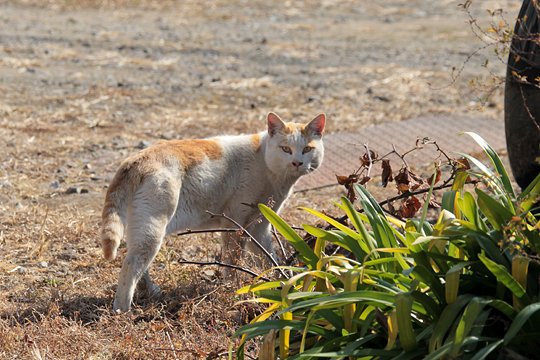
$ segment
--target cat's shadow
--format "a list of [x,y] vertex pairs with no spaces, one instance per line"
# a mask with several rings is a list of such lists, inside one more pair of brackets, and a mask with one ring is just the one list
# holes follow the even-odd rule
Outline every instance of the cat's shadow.
[[[14,321],[21,325],[28,323],[38,323],[45,320],[60,317],[69,321],[74,321],[83,325],[91,325],[97,323],[104,318],[115,316],[112,310],[113,296],[77,296],[67,300],[61,299],[42,301],[19,309],[15,311],[0,313],[0,319]],[[233,288],[225,289],[224,285],[217,282],[202,281],[197,283],[180,284],[172,288],[164,288],[159,294],[151,296],[139,291],[134,298],[134,306],[130,314],[132,321],[148,321],[158,318],[174,318],[185,304],[202,300],[216,292],[223,291],[235,292]]]
[[109,309],[111,305],[111,300],[105,297],[89,296],[84,296],[68,300],[53,300],[43,301],[15,311],[1,313],[0,318],[16,322],[22,325],[29,322],[33,323],[37,323],[49,318],[53,318],[59,316],[68,320],[77,321],[84,325],[95,323],[103,316],[111,313]]

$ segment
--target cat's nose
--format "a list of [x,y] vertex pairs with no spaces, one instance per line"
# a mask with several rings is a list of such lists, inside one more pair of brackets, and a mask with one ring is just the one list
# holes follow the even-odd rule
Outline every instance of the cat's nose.
[[299,168],[302,164],[303,166],[303,162],[297,161],[293,161],[292,164],[294,167]]

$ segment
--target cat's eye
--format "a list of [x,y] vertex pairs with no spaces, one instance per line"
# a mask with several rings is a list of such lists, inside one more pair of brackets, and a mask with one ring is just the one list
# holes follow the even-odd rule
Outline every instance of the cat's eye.
[[314,148],[310,146],[305,146],[302,152],[304,154],[305,154],[313,150]]
[[292,154],[292,149],[288,146],[281,146],[282,151],[286,152],[284,153]]

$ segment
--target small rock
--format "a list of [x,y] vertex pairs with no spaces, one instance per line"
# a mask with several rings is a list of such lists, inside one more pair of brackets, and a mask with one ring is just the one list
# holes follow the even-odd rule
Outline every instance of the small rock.
[[38,263],[38,266],[41,268],[47,268],[48,266],[48,262],[44,261],[42,261]]
[[88,193],[89,191],[88,189],[79,187],[70,187],[64,192],[67,194],[81,194]]
[[137,149],[143,149],[147,148],[150,144],[148,141],[144,140],[140,141],[136,146]]
[[378,95],[374,96],[374,98],[380,101],[385,102],[390,102],[390,99],[388,97],[384,96],[381,96]]
[[9,180],[5,180],[1,182],[0,185],[1,188],[11,188],[12,186],[12,185]]
[[58,180],[54,180],[54,181],[50,183],[50,188],[54,189],[55,190],[59,189],[60,187],[60,182]]
[[216,271],[212,269],[207,269],[203,271],[202,272],[201,276],[205,279],[208,280],[212,280],[216,278]]
[[87,170],[91,169],[91,165],[89,163],[85,163],[87,164],[84,164],[83,169]]

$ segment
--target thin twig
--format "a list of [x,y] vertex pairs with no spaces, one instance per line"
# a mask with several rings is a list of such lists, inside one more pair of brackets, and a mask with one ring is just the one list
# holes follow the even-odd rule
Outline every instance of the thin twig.
[[220,262],[219,261],[205,262],[193,261],[181,260],[177,262],[180,264],[189,264],[203,266],[218,266],[230,268],[246,273],[254,277],[257,277],[265,281],[269,281],[269,279],[258,274],[252,270],[236,265],[229,264]]
[[182,232],[177,233],[176,236],[181,236],[190,234],[205,233],[224,232],[234,232],[238,231],[238,229],[228,228],[216,228],[212,229],[194,230],[188,229]]
[[279,264],[265,247],[254,237],[240,224],[235,220],[223,213],[221,214],[216,214],[211,212],[207,210],[206,213],[210,214],[213,217],[221,217],[229,221],[239,228],[237,229],[239,230],[250,238],[259,248],[271,261],[281,274],[286,278],[288,278],[285,272],[281,269]]
[[368,155],[369,163],[369,165],[367,171],[367,176],[370,177],[371,175],[371,170],[374,162],[371,156],[371,151],[370,151],[367,143],[362,145],[365,147],[367,155]]
[[205,294],[204,294],[190,300],[193,301],[199,299],[199,300],[195,305],[194,303],[194,307],[196,307],[201,303],[210,295],[216,292],[221,289],[221,287],[217,287],[211,291]]
[[282,251],[283,258],[287,258],[287,255],[285,249],[281,240],[278,235],[276,230],[275,227],[272,227],[272,232],[274,236],[280,247],[281,253]]
[[168,331],[165,331],[167,337],[173,353],[173,355],[175,359],[179,359],[178,358],[176,354],[176,350],[173,343]]

